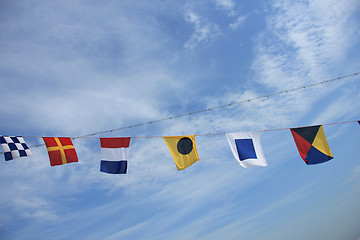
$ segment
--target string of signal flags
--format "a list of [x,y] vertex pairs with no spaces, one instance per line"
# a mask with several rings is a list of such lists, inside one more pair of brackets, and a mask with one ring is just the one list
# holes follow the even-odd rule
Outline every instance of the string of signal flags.
[[[326,162],[334,158],[326,138],[323,125],[329,125],[342,124],[356,122],[360,125],[360,120],[353,121],[341,122],[312,126],[292,128],[287,128],[291,132],[299,153],[301,157],[307,165],[313,165]],[[234,157],[242,167],[247,168],[258,166],[267,166],[267,162],[263,151],[260,136],[260,132],[270,131],[287,130],[285,129],[274,129],[272,130],[266,130],[249,132],[219,133],[210,135],[226,135],[231,150]],[[100,167],[100,171],[109,174],[127,174],[128,155],[131,137],[105,137],[100,139],[101,154]],[[162,137],[168,147],[173,158],[178,171],[185,169],[200,160],[197,150],[195,139],[195,135],[185,135],[183,136],[164,136]],[[51,167],[64,164],[78,162],[78,157],[74,146],[70,137],[42,137],[47,149]],[[19,136],[0,136],[0,143],[3,149],[5,160],[8,161],[18,158],[30,156],[32,154],[23,137]]]
[[[268,166],[262,149],[260,137],[260,132],[284,130],[290,129],[295,142],[301,157],[307,165],[319,164],[331,160],[333,155],[327,142],[323,128],[323,125],[330,125],[356,122],[360,123],[359,119],[354,121],[342,122],[304,127],[277,129],[248,132],[224,133],[180,136],[166,136],[140,137],[147,138],[162,137],[166,143],[176,164],[177,170],[182,170],[190,166],[199,160],[194,136],[226,135],[231,150],[235,158],[243,168],[247,168],[255,166]],[[26,136],[30,138],[42,138],[46,144],[41,144],[33,147],[38,147],[46,145],[50,161],[50,166],[55,166],[73,162],[78,162],[78,158],[73,144],[71,139],[94,138],[95,135],[107,133],[140,126],[153,123],[196,114],[232,106],[238,104],[271,97],[277,95],[299,90],[339,80],[360,74],[360,72],[344,76],[331,79],[300,87],[277,92],[259,97],[235,102],[197,111],[129,126],[85,135],[76,137],[48,137]],[[101,154],[100,171],[105,173],[116,174],[125,174],[127,171],[127,157],[131,138],[141,138],[139,137],[109,137],[105,138],[100,138]],[[6,161],[21,157],[33,155],[25,142],[23,136],[0,136],[0,144],[2,145],[4,156]]]

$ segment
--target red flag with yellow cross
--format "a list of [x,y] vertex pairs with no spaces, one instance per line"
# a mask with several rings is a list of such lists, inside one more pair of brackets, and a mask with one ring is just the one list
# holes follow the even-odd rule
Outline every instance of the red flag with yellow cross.
[[43,139],[47,148],[51,166],[62,165],[68,163],[74,162],[78,162],[78,160],[76,152],[72,142],[70,138],[68,137],[43,137]]

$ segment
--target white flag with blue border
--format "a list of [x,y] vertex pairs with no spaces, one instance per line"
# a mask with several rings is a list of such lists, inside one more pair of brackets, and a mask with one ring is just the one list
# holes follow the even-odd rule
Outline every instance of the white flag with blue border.
[[243,168],[249,168],[255,166],[267,166],[267,164],[262,148],[260,137],[260,132],[238,132],[236,133],[228,133],[226,134],[230,147],[235,158],[240,164]]

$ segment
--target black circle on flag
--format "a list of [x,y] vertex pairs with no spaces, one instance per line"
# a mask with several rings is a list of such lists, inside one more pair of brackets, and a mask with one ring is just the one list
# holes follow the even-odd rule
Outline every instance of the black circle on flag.
[[182,154],[182,155],[186,155],[190,153],[192,151],[193,147],[193,143],[191,139],[187,137],[184,137],[180,139],[177,144],[177,148],[178,152]]

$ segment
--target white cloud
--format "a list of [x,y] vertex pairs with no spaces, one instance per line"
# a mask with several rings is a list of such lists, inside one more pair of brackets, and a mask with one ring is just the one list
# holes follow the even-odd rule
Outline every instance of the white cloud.
[[247,17],[245,16],[239,16],[233,24],[232,22],[229,26],[232,30],[236,30],[237,29],[243,25]]
[[184,44],[184,48],[187,49],[193,49],[199,45],[200,43],[203,44],[210,42],[220,35],[220,30],[217,24],[208,21],[195,13],[191,10],[187,10],[185,17],[186,21],[194,26],[194,32],[191,36],[189,40]]
[[268,23],[268,32],[260,36],[260,40],[256,49],[258,57],[254,64],[254,70],[260,72],[259,81],[279,88],[284,85],[311,79],[318,79],[325,78],[331,69],[331,66],[341,60],[348,48],[352,44],[355,31],[355,26],[348,27],[347,22],[355,8],[356,1],[336,2],[312,1],[309,3],[303,2],[279,1],[274,5],[275,15],[270,17]]
[[231,10],[235,7],[235,3],[231,0],[216,0],[216,5],[223,8],[227,10]]
[[[88,8],[84,6],[80,13],[65,16],[69,12],[55,11],[48,16],[46,11],[40,10],[50,6],[32,5],[14,21],[8,18],[2,22],[1,28],[5,35],[16,40],[6,39],[2,41],[0,66],[14,76],[10,79],[3,75],[0,79],[5,98],[12,99],[12,105],[3,105],[2,110],[5,116],[18,119],[23,118],[28,125],[43,127],[42,133],[50,129],[63,135],[72,133],[78,135],[89,132],[89,129],[99,130],[108,127],[113,118],[117,119],[117,126],[122,125],[131,119],[152,119],[162,115],[156,107],[162,103],[156,99],[157,93],[162,93],[165,88],[170,92],[178,84],[173,81],[164,59],[159,52],[166,53],[166,47],[162,34],[154,23],[145,19],[148,15],[131,20],[132,12],[120,7],[118,11],[102,6],[98,10],[107,12],[107,18],[100,14],[95,14]],[[16,37],[22,33],[13,29],[29,29],[26,37]],[[39,31],[43,34],[30,34]],[[18,8],[25,8],[21,4]],[[78,21],[71,21],[74,17]],[[19,111],[14,111],[15,106]],[[68,130],[64,129],[66,125]]]
[[231,0],[216,0],[216,2],[215,2],[217,7],[226,11],[229,17],[233,17],[237,15],[236,8],[236,4]]
[[[258,35],[257,39],[257,43],[254,49],[256,56],[253,62],[253,69],[256,73],[254,80],[260,83],[277,90],[284,90],[326,80],[338,76],[339,72],[333,72],[334,66],[340,62],[354,41],[356,25],[349,25],[347,24],[357,6],[355,1],[336,2],[312,1],[308,3],[303,1],[294,2],[292,1],[278,1],[273,6],[274,15],[269,15],[267,23],[267,30]],[[302,108],[302,112],[298,112],[299,117],[300,116],[310,112],[312,108],[311,103],[327,95],[329,90],[331,91],[331,85],[329,89],[318,91],[321,89],[313,90],[298,91],[290,100]],[[328,114],[334,113],[333,108],[329,107]],[[343,108],[343,116],[350,108]],[[316,95],[312,94],[313,91],[317,91]],[[327,118],[326,113],[322,117]]]
[[335,90],[332,94],[338,96],[338,97],[329,102],[328,106],[321,111],[319,111],[318,115],[314,117],[313,123],[320,123],[325,121],[328,122],[332,122],[357,119],[356,118],[358,115],[356,109],[358,109],[358,102],[360,102],[360,95],[357,91],[357,87],[352,87],[349,81],[345,82],[350,87],[344,87],[339,93],[339,90]]

